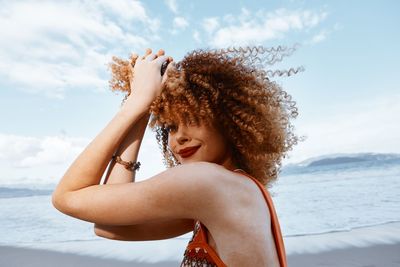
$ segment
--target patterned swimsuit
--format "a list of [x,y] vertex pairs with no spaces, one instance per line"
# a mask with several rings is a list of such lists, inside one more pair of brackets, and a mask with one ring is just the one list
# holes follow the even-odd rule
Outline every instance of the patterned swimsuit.
[[[226,265],[220,258],[216,251],[208,244],[207,235],[207,228],[199,221],[194,221],[194,228],[193,235],[188,244],[184,253],[184,257],[180,267],[226,267]],[[265,187],[257,180],[240,169],[233,170],[238,171],[255,182],[261,190],[268,205],[270,211],[271,221],[271,228],[275,243],[280,265],[282,267],[287,267],[286,254],[281,231],[277,215],[273,203],[272,199]]]

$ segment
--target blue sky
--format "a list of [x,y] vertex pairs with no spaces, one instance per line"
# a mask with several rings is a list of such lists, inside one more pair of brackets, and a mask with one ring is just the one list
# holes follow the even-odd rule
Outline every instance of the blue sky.
[[[122,96],[111,92],[108,87],[109,72],[107,67],[112,55],[127,57],[132,52],[143,53],[146,47],[157,49],[162,48],[177,61],[192,49],[235,46],[239,45],[290,46],[300,44],[297,52],[273,68],[305,67],[305,71],[295,76],[275,80],[297,100],[300,115],[294,122],[298,134],[307,136],[306,140],[293,149],[287,162],[296,162],[321,154],[367,152],[400,153],[400,104],[399,47],[400,4],[396,1],[176,1],[90,1],[86,0],[56,1],[18,1],[0,1],[0,33],[2,37],[0,44],[0,166],[2,171],[0,183],[30,181],[39,183],[57,180],[75,158],[117,112]],[[142,166],[138,176],[139,180],[164,169],[153,132],[147,129],[139,156]]]

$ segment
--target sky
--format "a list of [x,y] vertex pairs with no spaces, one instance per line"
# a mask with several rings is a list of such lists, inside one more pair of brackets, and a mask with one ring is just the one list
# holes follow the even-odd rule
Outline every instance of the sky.
[[[107,124],[118,111],[123,95],[112,92],[107,84],[111,74],[107,66],[113,55],[126,58],[133,52],[142,54],[148,46],[154,50],[163,49],[177,61],[190,51],[196,49],[252,45],[298,47],[294,54],[271,68],[278,69],[303,66],[305,71],[293,76],[274,80],[296,100],[300,115],[293,121],[297,135],[306,136],[304,141],[295,146],[284,163],[296,163],[311,157],[335,153],[400,153],[400,104],[399,45],[400,5],[398,1],[201,1],[168,0],[164,1],[100,0],[0,1],[0,170],[0,184],[28,181],[34,183],[56,183],[76,157]],[[165,169],[153,132],[147,128],[139,155],[142,165],[137,175],[139,181]]]

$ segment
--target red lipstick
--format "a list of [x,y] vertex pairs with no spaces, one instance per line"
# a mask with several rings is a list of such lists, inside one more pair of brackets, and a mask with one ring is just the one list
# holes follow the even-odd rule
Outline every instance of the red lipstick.
[[179,151],[178,153],[182,158],[186,158],[194,154],[200,146],[196,146],[192,147],[188,147]]

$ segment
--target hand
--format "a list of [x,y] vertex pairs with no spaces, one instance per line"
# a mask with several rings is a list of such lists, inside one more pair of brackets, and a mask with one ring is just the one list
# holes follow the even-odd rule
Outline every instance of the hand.
[[130,68],[133,74],[133,77],[130,82],[131,92],[130,96],[127,98],[138,98],[142,101],[149,106],[153,101],[161,92],[163,82],[168,78],[166,74],[168,70],[173,64],[168,64],[168,66],[164,76],[161,76],[161,67],[164,62],[169,63],[173,61],[172,57],[165,56],[164,50],[160,49],[157,54],[152,54],[152,50],[148,48],[144,56],[140,57],[136,54],[132,54],[132,58],[135,62],[135,65]]

